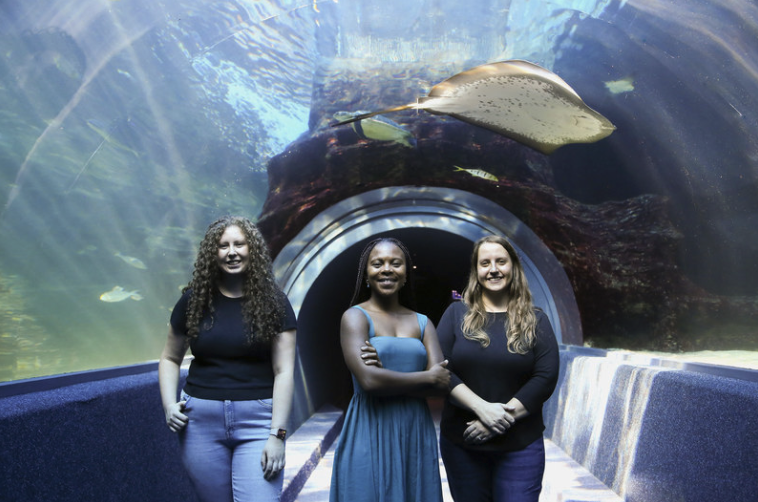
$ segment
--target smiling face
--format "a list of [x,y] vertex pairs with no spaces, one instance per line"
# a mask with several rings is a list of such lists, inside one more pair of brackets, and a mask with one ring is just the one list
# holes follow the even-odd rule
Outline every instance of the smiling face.
[[506,249],[498,243],[486,242],[479,247],[477,258],[477,279],[482,288],[484,294],[506,293],[513,276],[513,264],[510,256]]
[[379,242],[370,253],[367,264],[367,282],[373,293],[384,296],[388,296],[399,293],[406,281],[406,263],[404,255],[401,249],[396,245],[390,242]]
[[249,264],[249,246],[244,233],[237,225],[231,225],[225,229],[218,242],[217,253],[217,263],[222,273],[234,275],[244,273]]

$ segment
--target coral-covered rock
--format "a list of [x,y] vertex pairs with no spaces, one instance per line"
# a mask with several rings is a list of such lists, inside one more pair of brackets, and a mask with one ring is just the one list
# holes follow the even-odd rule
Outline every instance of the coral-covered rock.
[[[498,134],[445,117],[416,112],[403,112],[391,117],[414,134],[417,144],[412,148],[396,142],[364,140],[348,125],[332,128],[326,118],[342,106],[354,106],[356,98],[334,83],[341,101],[325,101],[324,109],[311,115],[314,132],[299,139],[269,163],[269,193],[258,222],[275,255],[318,213],[349,197],[382,187],[412,185],[448,187],[467,191],[493,201],[517,216],[548,246],[565,269],[575,293],[581,315],[585,340],[596,346],[674,351],[683,349],[694,350],[707,346],[700,333],[722,326],[722,312],[729,312],[730,337],[743,347],[755,345],[753,330],[758,313],[758,302],[754,299],[734,299],[710,295],[696,286],[679,270],[678,261],[682,236],[670,218],[669,200],[659,195],[647,194],[599,204],[583,204],[560,193],[554,181],[549,158]],[[394,89],[389,85],[384,91],[384,104],[409,101],[407,89]],[[497,177],[497,182],[458,169],[476,169]]]

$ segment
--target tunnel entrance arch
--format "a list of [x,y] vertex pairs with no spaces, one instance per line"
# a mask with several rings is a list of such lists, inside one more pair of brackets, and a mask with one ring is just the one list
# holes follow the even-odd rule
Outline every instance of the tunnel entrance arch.
[[[581,343],[582,335],[579,314],[571,285],[561,265],[552,253],[532,231],[511,213],[500,206],[482,197],[461,190],[432,187],[387,187],[348,198],[322,212],[285,246],[274,261],[274,272],[297,312],[301,309],[310,288],[329,264],[354,245],[383,234],[403,230],[412,235],[413,231],[435,230],[441,234],[451,234],[473,242],[486,235],[501,234],[509,238],[516,248],[522,260],[536,304],[547,313],[560,343]],[[468,268],[467,256],[463,262],[451,263],[449,267]],[[438,248],[437,252],[443,257],[446,249]]]
[[523,263],[536,305],[544,310],[549,317],[559,343],[579,344],[583,341],[579,313],[570,283],[560,263],[539,238],[522,222],[507,210],[483,197],[459,190],[435,187],[403,186],[378,189],[345,199],[317,215],[283,248],[274,261],[274,273],[298,315],[298,387],[293,420],[299,423],[327,402],[343,407],[351,395],[349,374],[344,366],[339,341],[339,320],[353,293],[359,254],[366,242],[379,236],[391,235],[405,242],[414,256],[418,310],[425,313],[436,323],[449,302],[451,289],[463,289],[467,277],[470,253],[476,240],[487,235],[504,234],[514,245]]

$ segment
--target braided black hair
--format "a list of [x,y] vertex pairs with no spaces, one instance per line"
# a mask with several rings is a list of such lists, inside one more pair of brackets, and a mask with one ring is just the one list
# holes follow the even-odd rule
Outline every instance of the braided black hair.
[[415,300],[412,271],[413,267],[411,255],[407,247],[400,240],[390,237],[381,237],[368,243],[362,252],[359,261],[357,278],[353,296],[349,305],[352,306],[367,300],[371,294],[370,289],[366,287],[367,277],[367,268],[369,256],[373,250],[379,243],[386,242],[397,246],[402,252],[404,256],[406,268],[406,284],[400,291],[399,299],[401,304],[408,308],[415,309]]

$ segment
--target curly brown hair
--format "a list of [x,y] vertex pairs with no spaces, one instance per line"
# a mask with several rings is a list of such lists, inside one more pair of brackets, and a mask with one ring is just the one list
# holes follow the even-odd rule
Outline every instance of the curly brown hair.
[[192,278],[182,292],[192,291],[187,308],[187,336],[197,338],[202,320],[207,314],[210,318],[210,327],[213,323],[214,308],[213,299],[218,290],[220,274],[217,262],[218,242],[228,226],[237,226],[244,234],[249,250],[249,266],[246,270],[243,291],[242,311],[249,343],[260,342],[269,343],[276,334],[280,331],[284,315],[281,298],[283,294],[275,282],[268,248],[259,230],[249,219],[238,216],[226,216],[211,223],[199,247]]
[[467,339],[479,342],[483,347],[487,347],[491,341],[485,330],[487,319],[487,315],[482,298],[483,291],[477,275],[479,248],[486,243],[493,243],[501,245],[506,251],[512,260],[512,278],[507,287],[509,298],[507,309],[509,322],[507,322],[507,349],[513,353],[524,354],[534,346],[536,335],[536,326],[537,322],[532,297],[522,263],[514,247],[506,238],[495,235],[482,237],[476,242],[471,256],[469,280],[461,298],[468,307],[462,323],[462,331]]

